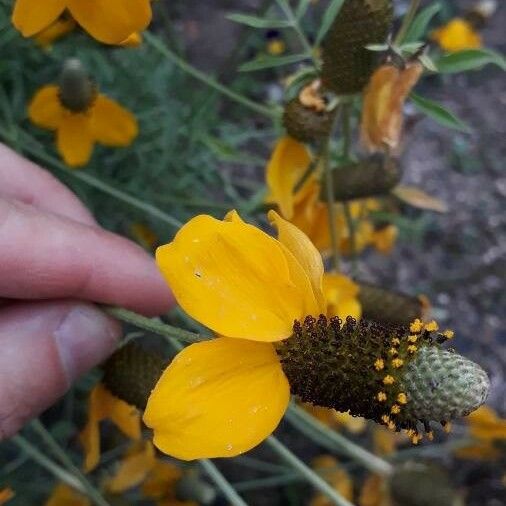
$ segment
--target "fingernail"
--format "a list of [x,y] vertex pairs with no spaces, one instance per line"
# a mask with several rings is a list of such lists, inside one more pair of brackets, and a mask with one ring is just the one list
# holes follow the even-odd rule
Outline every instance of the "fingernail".
[[121,333],[121,327],[116,321],[106,315],[95,306],[83,304],[74,307],[62,321],[54,333],[55,340],[69,383],[72,382],[88,370],[102,361],[113,352]]

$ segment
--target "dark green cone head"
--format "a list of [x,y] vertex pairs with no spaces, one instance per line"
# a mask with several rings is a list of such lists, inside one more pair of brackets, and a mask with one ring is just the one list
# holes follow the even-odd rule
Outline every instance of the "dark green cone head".
[[322,79],[324,86],[339,94],[351,94],[360,92],[366,85],[374,69],[376,57],[375,53],[364,47],[370,44],[380,44],[385,42],[392,22],[393,14],[392,0],[346,0],[328,32],[323,44],[322,53],[323,62]]
[[115,396],[136,407],[141,410],[145,409],[148,398],[166,366],[167,366],[167,360],[152,352],[146,350],[134,343],[128,343],[113,354],[105,363],[103,367],[104,371],[104,375],[102,381],[105,387]]
[[96,97],[96,88],[80,60],[76,58],[72,58],[65,61],[59,80],[59,98],[63,106],[67,109],[75,113],[84,112],[89,109]]
[[423,315],[424,305],[420,298],[408,295],[369,284],[360,282],[359,284],[360,290],[358,295],[360,303],[362,307],[362,314],[365,319],[400,325],[406,325]]
[[304,106],[297,97],[286,104],[283,116],[283,124],[289,135],[297,140],[301,142],[308,142],[328,136],[332,127],[334,114],[331,112],[323,111],[319,112],[312,108]]
[[321,315],[318,320],[308,316],[303,322],[295,322],[293,336],[277,345],[277,351],[293,393],[306,402],[340,411],[348,411],[353,415],[368,418],[397,431],[405,428],[416,444],[419,439],[418,426],[420,422],[431,437],[430,421],[445,422],[457,416],[463,416],[476,409],[485,400],[488,390],[488,378],[479,366],[458,355],[442,350],[439,344],[453,337],[452,332],[436,333],[437,327],[434,321],[427,325],[417,320],[410,326],[387,325],[363,320],[357,322],[349,316],[344,323],[338,318],[329,319]]
[[[374,156],[358,162],[345,165],[333,170],[333,194],[336,201],[346,201],[355,199],[371,197],[388,194],[392,188],[398,184],[401,178],[401,173],[399,164],[397,160],[380,156]],[[323,184],[321,196],[323,201],[326,192],[326,186]]]

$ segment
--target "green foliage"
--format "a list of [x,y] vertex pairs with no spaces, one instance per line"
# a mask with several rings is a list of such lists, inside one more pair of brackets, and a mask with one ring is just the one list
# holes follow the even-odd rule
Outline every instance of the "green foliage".
[[504,56],[493,50],[486,48],[470,49],[444,55],[439,58],[436,62],[436,66],[439,72],[445,74],[450,74],[473,70],[478,70],[488,64],[493,64],[497,66],[502,70],[506,70],[506,61]]

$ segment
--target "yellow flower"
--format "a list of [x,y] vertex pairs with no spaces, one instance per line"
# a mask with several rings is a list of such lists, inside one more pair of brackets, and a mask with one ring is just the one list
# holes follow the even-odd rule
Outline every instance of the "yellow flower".
[[367,423],[365,419],[361,417],[356,417],[351,415],[347,412],[339,412],[333,409],[317,406],[307,403],[301,403],[302,408],[322,423],[333,429],[338,430],[342,428],[353,434],[357,434],[361,433],[366,429]]
[[156,256],[158,265],[181,307],[192,317],[222,337],[192,345],[181,351],[164,372],[148,400],[143,422],[154,431],[154,444],[164,453],[186,460],[201,458],[232,457],[251,449],[273,432],[288,407],[290,388],[273,344],[292,335],[294,321],[325,313],[322,289],[323,266],[321,256],[305,235],[271,210],[268,217],[278,230],[278,240],[242,221],[236,212],[230,212],[222,222],[204,214],[193,218],[178,233],[172,243],[158,248]]
[[[353,483],[351,477],[347,472],[338,462],[335,458],[329,455],[321,455],[314,460],[311,467],[316,471],[338,492],[346,499],[350,501],[353,500]],[[319,493],[310,500],[310,506],[330,506],[334,503],[321,493]]]
[[395,244],[398,234],[398,228],[394,225],[391,224],[384,227],[374,230],[371,237],[371,242],[375,249],[379,252],[386,255],[390,254]]
[[387,148],[395,149],[399,144],[403,120],[403,110],[404,102],[423,72],[423,66],[418,62],[409,63],[402,70],[390,64],[386,64],[379,67],[372,76],[364,94],[361,125],[361,137],[363,145],[372,152],[383,150]]
[[286,45],[284,41],[282,39],[276,38],[272,38],[267,44],[267,53],[271,55],[276,56],[284,53],[286,49]]
[[67,9],[80,26],[96,39],[106,44],[119,44],[129,37],[133,32],[141,31],[147,27],[151,20],[151,9],[150,0],[43,0],[16,0],[12,16],[13,25],[26,37],[32,36],[47,28]]
[[103,385],[97,384],[90,393],[88,411],[88,420],[86,425],[80,434],[79,439],[85,451],[84,469],[88,472],[95,468],[99,461],[100,455],[100,436],[99,425],[102,420],[108,419],[112,421],[125,435],[134,440],[139,440],[141,436],[140,414],[136,409],[125,402],[112,395]]
[[41,31],[34,36],[34,39],[37,44],[43,48],[47,49],[57,40],[63,37],[74,30],[76,26],[76,21],[69,17],[61,17],[57,19],[46,28]]
[[388,483],[384,478],[378,475],[371,475],[365,480],[360,494],[358,504],[360,506],[392,506],[392,504],[388,490]]
[[61,484],[56,485],[47,501],[46,501],[44,506],[91,506],[91,501],[81,494],[73,489],[69,486],[65,484],[61,483]]
[[482,45],[482,41],[480,36],[473,28],[471,24],[464,19],[460,18],[454,18],[445,25],[432,32],[431,38],[436,41],[441,48],[448,52],[456,52],[468,49],[480,48]]
[[338,316],[345,321],[347,316],[351,316],[356,319],[361,318],[361,306],[358,297],[359,289],[358,285],[345,275],[335,273],[333,274],[325,274],[323,278],[323,290],[327,306],[327,316]]
[[138,125],[134,116],[115,101],[101,94],[97,95],[85,111],[75,112],[65,107],[60,98],[60,88],[55,85],[46,85],[37,92],[29,105],[28,112],[31,121],[39,127],[56,131],[57,148],[67,165],[74,167],[83,166],[89,161],[95,142],[112,147],[123,147],[129,145],[138,134]]
[[0,505],[4,505],[5,504],[11,499],[15,496],[15,494],[11,488],[7,487],[7,488],[0,489]]

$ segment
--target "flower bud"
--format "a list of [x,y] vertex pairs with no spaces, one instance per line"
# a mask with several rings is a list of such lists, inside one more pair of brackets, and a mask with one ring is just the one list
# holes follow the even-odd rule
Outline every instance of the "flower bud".
[[326,137],[330,134],[333,121],[334,113],[324,110],[319,112],[314,108],[303,105],[297,97],[288,102],[285,107],[283,117],[283,124],[286,129],[288,134],[295,139],[301,142],[308,142]]

